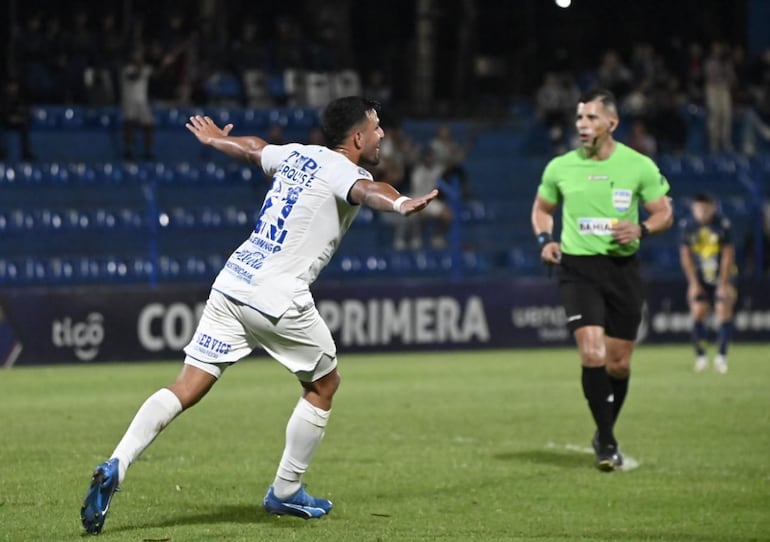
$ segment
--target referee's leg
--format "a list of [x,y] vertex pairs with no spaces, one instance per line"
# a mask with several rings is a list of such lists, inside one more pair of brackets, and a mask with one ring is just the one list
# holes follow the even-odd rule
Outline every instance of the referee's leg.
[[635,341],[606,336],[605,338],[606,352],[606,369],[612,386],[613,398],[612,404],[613,416],[613,425],[617,420],[620,411],[627,395],[630,376],[630,363]]
[[597,325],[585,325],[574,330],[574,335],[578,348],[581,360],[582,372],[582,388],[597,428],[596,440],[601,447],[610,446],[618,446],[613,431],[614,420],[613,407],[613,391],[606,367],[607,352],[604,328]]

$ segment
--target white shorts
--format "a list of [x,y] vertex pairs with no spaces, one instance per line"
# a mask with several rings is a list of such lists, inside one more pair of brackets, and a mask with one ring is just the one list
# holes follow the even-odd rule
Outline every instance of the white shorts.
[[334,370],[337,364],[335,343],[330,331],[320,315],[309,292],[295,299],[287,311],[279,318],[270,317],[217,291],[212,290],[192,339],[184,349],[186,354],[185,363],[200,368],[218,378],[226,367],[249,355],[259,345],[275,359],[304,382],[314,382]]

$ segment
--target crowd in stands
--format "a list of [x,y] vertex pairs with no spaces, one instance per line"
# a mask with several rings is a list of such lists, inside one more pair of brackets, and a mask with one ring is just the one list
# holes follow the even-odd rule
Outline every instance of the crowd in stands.
[[[124,137],[129,143],[137,127],[149,132],[152,122],[149,105],[203,105],[261,107],[289,105],[320,107],[336,95],[361,93],[393,106],[392,74],[371,66],[365,74],[355,63],[350,35],[332,3],[309,22],[281,14],[269,19],[229,17],[225,33],[214,19],[193,18],[179,7],[161,16],[134,16],[127,23],[110,10],[97,14],[81,6],[72,11],[34,12],[24,16],[13,29],[3,91],[3,124],[21,131],[25,105],[33,104],[121,105],[128,124]],[[718,41],[688,44],[674,39],[675,46],[660,50],[647,43],[635,43],[627,54],[611,48],[603,52],[593,68],[576,74],[568,59],[544,65],[543,85],[531,91],[538,118],[547,129],[554,154],[572,146],[574,105],[581,91],[595,85],[611,89],[619,99],[629,144],[647,154],[684,152],[689,130],[681,110],[690,106],[705,108],[710,152],[756,153],[757,141],[770,141],[770,49],[752,57],[740,46]],[[147,134],[146,154],[151,155],[151,133]],[[33,156],[25,144],[25,157]]]
[[754,57],[747,55],[743,47],[718,41],[704,45],[696,42],[687,45],[681,44],[664,54],[649,44],[636,43],[627,58],[611,48],[603,53],[595,69],[576,74],[568,69],[547,72],[535,94],[535,104],[538,117],[547,129],[554,152],[559,153],[572,146],[574,106],[581,90],[595,86],[607,88],[614,92],[620,104],[622,122],[629,127],[626,139],[629,145],[648,155],[660,153],[684,153],[687,144],[688,128],[683,112],[688,108],[702,108],[705,112],[709,151],[715,154],[736,152],[751,156],[757,152],[757,140],[770,141],[770,49]]

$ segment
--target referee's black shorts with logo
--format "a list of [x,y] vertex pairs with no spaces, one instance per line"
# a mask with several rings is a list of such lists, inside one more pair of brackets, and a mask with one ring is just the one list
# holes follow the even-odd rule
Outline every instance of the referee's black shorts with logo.
[[565,309],[568,329],[573,333],[577,328],[590,325],[603,327],[607,336],[628,340],[635,340],[641,319],[644,296],[644,285],[642,281],[636,256],[616,257],[601,255],[578,256],[563,254],[559,268],[559,286],[561,299]]

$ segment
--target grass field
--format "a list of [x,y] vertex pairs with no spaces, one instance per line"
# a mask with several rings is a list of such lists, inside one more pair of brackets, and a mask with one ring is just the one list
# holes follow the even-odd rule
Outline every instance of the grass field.
[[[573,350],[532,350],[341,357],[342,384],[326,436],[305,479],[310,492],[331,498],[336,506],[329,517],[314,521],[266,515],[260,503],[281,454],[285,424],[300,389],[279,365],[265,359],[245,361],[231,369],[202,403],[176,420],[130,469],[123,489],[115,498],[101,538],[110,541],[509,541],[679,541],[698,542],[770,540],[770,345],[735,345],[729,374],[691,374],[691,350],[686,346],[640,347],[636,356],[630,393],[617,432],[624,453],[640,465],[631,471],[605,474],[595,470],[587,450],[593,429],[579,385],[579,367]],[[176,362],[18,369],[0,372],[0,541],[82,541],[79,510],[93,467],[108,456],[144,398],[177,375],[180,364]]]

